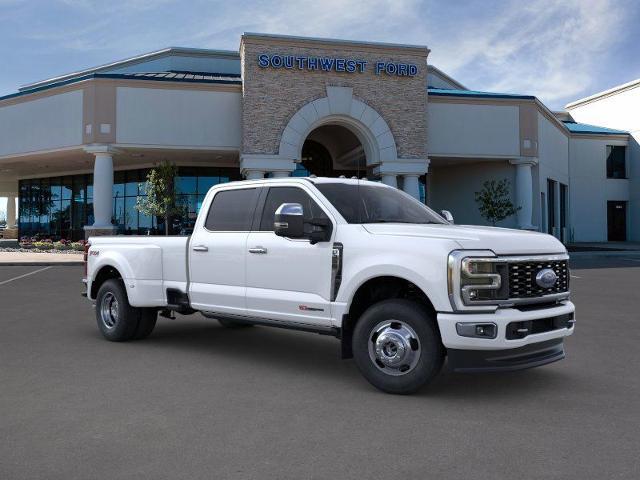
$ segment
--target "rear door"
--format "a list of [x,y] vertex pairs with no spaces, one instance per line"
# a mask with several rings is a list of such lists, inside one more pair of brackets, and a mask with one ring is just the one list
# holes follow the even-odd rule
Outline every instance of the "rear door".
[[245,297],[247,237],[250,231],[259,192],[258,188],[235,188],[216,192],[203,222],[198,222],[189,244],[190,298],[192,306],[199,310],[240,315],[246,315],[246,306]]
[[335,232],[335,222],[310,193],[299,186],[276,186],[268,188],[261,212],[257,212],[259,220],[247,239],[247,313],[251,316],[285,322],[323,327],[330,326],[330,301],[332,258],[332,241],[320,242],[312,245],[308,239],[293,239],[276,236],[273,230],[274,215],[277,208],[283,203],[299,203],[303,206],[305,219],[318,218],[329,218],[333,225],[332,231]]

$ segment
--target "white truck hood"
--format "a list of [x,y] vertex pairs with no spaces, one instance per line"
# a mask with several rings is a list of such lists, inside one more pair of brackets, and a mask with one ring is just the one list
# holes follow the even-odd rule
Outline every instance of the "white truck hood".
[[535,232],[503,228],[463,225],[425,224],[366,224],[362,226],[370,233],[377,235],[406,236],[456,241],[462,249],[485,250],[490,250],[499,255],[540,254],[557,254],[566,252],[564,245],[551,235]]

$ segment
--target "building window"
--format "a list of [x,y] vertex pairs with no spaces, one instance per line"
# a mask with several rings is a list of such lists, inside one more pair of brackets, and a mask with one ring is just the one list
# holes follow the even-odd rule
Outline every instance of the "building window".
[[[42,238],[78,240],[84,238],[84,226],[93,224],[93,175],[74,175],[72,176],[21,180],[19,188],[19,236],[37,236]],[[136,209],[138,197],[145,195],[145,182],[148,170],[115,171],[112,202],[113,222],[117,234],[131,234],[146,235],[164,233],[163,219],[148,216],[141,213]],[[238,168],[180,167],[175,182],[179,196],[178,201],[184,208],[184,214],[173,219],[169,232],[176,234],[185,234],[191,231],[205,195],[212,185],[240,179]]]
[[626,146],[612,146],[610,145],[606,147],[607,155],[607,160],[606,164],[607,168],[607,178],[614,179],[626,179]]

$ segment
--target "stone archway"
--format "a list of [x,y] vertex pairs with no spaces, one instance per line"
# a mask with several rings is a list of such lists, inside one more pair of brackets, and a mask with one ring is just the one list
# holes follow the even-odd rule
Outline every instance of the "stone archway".
[[378,112],[359,99],[355,98],[351,87],[326,86],[327,96],[311,101],[298,110],[289,120],[282,132],[277,154],[246,153],[241,155],[240,165],[242,174],[248,179],[263,178],[266,172],[275,177],[289,176],[301,159],[303,146],[310,133],[322,126],[329,125],[341,126],[347,129],[357,137],[365,153],[367,170],[371,170],[374,176],[378,177],[386,184],[396,187],[401,186],[403,190],[416,198],[420,198],[419,177],[427,172],[429,161],[425,158],[399,158],[395,139],[388,124]]
[[352,89],[348,87],[327,86],[327,96],[310,102],[305,105],[293,115],[284,129],[282,134],[278,153],[281,158],[287,158],[296,162],[300,162],[303,144],[311,132],[324,125],[337,125],[347,128],[356,136],[362,145],[365,153],[366,162],[368,166],[397,161],[397,150],[394,137],[386,121],[373,109],[361,101],[353,97]]

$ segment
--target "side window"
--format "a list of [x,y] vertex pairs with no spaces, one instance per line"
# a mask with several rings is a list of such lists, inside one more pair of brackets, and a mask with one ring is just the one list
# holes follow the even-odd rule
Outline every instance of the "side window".
[[250,231],[258,194],[258,190],[254,188],[252,189],[243,189],[229,190],[216,193],[208,213],[205,223],[206,230],[215,231]]
[[274,216],[277,209],[282,203],[300,203],[303,207],[305,221],[321,218],[327,219],[328,217],[312,198],[302,189],[295,187],[271,187],[267,195],[261,218],[259,231],[273,231]]
[[627,177],[625,160],[626,154],[626,146],[607,146],[607,178],[619,179],[623,179]]

